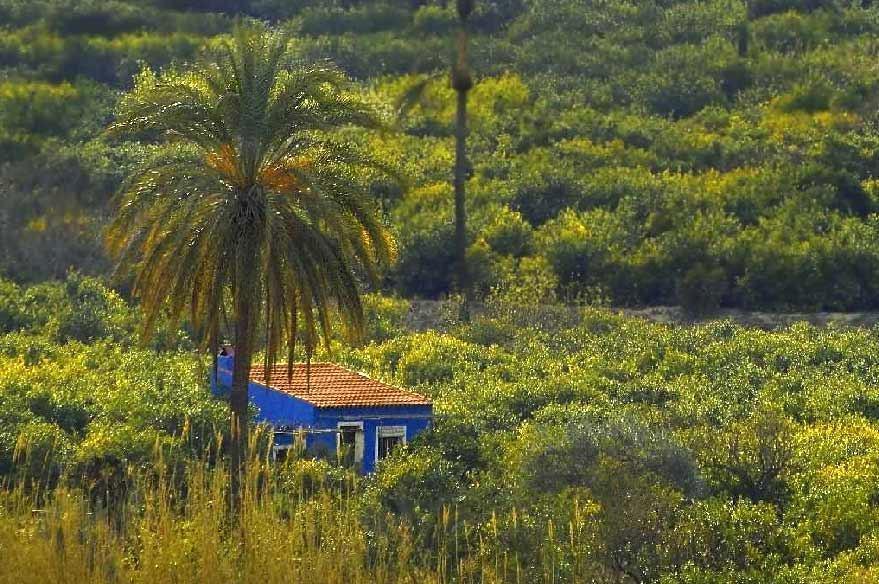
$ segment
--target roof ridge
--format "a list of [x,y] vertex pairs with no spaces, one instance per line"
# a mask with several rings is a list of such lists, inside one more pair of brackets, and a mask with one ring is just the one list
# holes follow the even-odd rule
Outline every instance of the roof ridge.
[[[302,375],[286,376],[287,363],[276,363],[266,371],[264,364],[255,365],[252,369],[250,380],[270,388],[293,396],[317,407],[371,407],[431,405],[432,401],[427,397],[407,388],[403,388],[372,377],[363,372],[350,369],[340,364],[329,362],[310,363],[313,368],[315,364],[326,371],[325,375],[312,376],[308,391],[302,386],[303,380]],[[293,371],[301,371],[307,363],[294,363]],[[358,383],[363,385],[359,392],[355,387]]]

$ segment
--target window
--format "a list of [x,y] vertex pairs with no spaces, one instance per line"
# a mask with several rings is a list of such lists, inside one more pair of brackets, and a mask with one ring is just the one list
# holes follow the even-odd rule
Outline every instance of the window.
[[351,464],[361,464],[363,460],[364,446],[363,422],[340,422],[338,426],[337,452],[344,462]]
[[306,445],[306,435],[300,428],[300,431],[274,431],[272,450],[272,459],[276,462],[281,463],[287,460],[300,455],[304,452]]
[[405,426],[387,426],[377,428],[376,460],[385,458],[398,446],[406,443],[406,430]]
[[275,462],[279,463],[283,463],[287,458],[289,453],[292,448],[292,445],[275,445],[273,448],[273,457]]

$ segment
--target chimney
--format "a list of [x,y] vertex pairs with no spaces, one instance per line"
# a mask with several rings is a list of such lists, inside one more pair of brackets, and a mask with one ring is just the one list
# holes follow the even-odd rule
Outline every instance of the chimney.
[[222,344],[216,359],[216,373],[211,375],[211,386],[212,392],[216,395],[223,395],[227,394],[232,383],[233,370],[234,366],[234,347],[228,344]]
[[229,344],[222,344],[217,360],[218,369],[219,369],[221,373],[225,370],[231,375],[234,364],[234,360],[235,350],[233,346]]

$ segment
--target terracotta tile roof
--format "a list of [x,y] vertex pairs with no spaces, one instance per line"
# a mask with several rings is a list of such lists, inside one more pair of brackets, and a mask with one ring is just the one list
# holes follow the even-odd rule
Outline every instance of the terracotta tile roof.
[[251,371],[251,381],[255,382],[292,395],[319,408],[396,406],[430,405],[431,401],[421,395],[380,382],[331,363],[312,363],[310,367],[310,386],[306,387],[306,368],[304,364],[295,364],[292,379],[288,381],[287,364],[280,364],[273,367],[266,383],[263,366],[254,365]]

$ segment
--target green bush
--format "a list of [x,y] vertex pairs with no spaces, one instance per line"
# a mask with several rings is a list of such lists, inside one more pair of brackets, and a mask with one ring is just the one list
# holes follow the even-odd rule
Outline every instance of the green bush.
[[412,295],[430,298],[435,298],[451,289],[454,275],[454,265],[453,230],[451,225],[445,225],[440,228],[433,229],[425,233],[416,233],[404,244],[393,274],[393,279],[402,292]]
[[333,8],[306,8],[300,14],[300,29],[303,34],[312,35],[339,35],[349,33],[365,34],[403,28],[408,24],[409,16],[407,12],[391,5],[376,3],[351,9]]
[[[459,479],[455,467],[437,451],[428,447],[418,449],[417,453],[410,449],[402,450],[391,458],[381,463],[382,468],[368,488],[366,496],[368,501],[372,497],[378,506],[410,521],[426,532],[444,507],[454,503],[458,495]],[[376,509],[368,509],[374,513]]]
[[710,266],[700,263],[687,270],[679,283],[677,290],[677,297],[680,305],[684,310],[693,315],[707,315],[719,309],[728,291],[728,285],[726,281],[726,272],[718,266]]
[[492,250],[500,254],[519,257],[529,254],[532,250],[533,231],[529,223],[525,221],[519,213],[503,208],[492,219],[490,223],[483,228],[483,236]]
[[381,342],[391,339],[402,334],[405,330],[407,316],[410,310],[410,302],[400,299],[391,298],[372,293],[364,298],[364,314],[366,321],[366,340]]
[[712,498],[696,503],[685,511],[669,537],[666,562],[671,566],[687,566],[688,570],[721,573],[734,573],[752,571],[771,572],[774,568],[775,557],[789,553],[776,508],[767,504],[756,504],[746,500],[733,501]]
[[27,321],[21,302],[21,296],[22,292],[20,288],[11,282],[0,279],[0,334],[5,334],[16,330],[26,325]]
[[720,84],[719,73],[731,62],[735,59],[733,47],[729,42],[717,38],[713,38],[697,48],[691,45],[676,45],[666,49],[657,55],[657,74],[644,79],[644,99],[656,113],[678,117],[690,116],[710,105],[723,104],[725,96]]
[[[729,290],[722,294],[723,305],[769,310],[864,310],[877,307],[872,215],[877,209],[875,125],[869,106],[879,84],[870,37],[879,30],[872,6],[832,6],[822,1],[723,2],[589,5],[570,0],[478,2],[470,20],[470,58],[477,81],[470,95],[468,157],[473,170],[468,185],[469,234],[480,294],[517,287],[519,258],[537,256],[552,263],[559,299],[626,306],[679,303],[679,292],[701,278],[690,271],[699,264],[722,268]],[[457,16],[452,5],[434,2],[298,2],[215,0],[129,2],[124,0],[1,0],[0,67],[7,73],[0,89],[0,158],[11,164],[0,169],[0,273],[21,282],[63,277],[69,267],[100,275],[110,269],[99,242],[107,205],[132,151],[148,148],[149,136],[138,146],[107,144],[105,153],[95,153],[118,90],[145,66],[162,68],[197,59],[203,47],[215,46],[239,13],[273,20],[302,34],[292,44],[304,62],[332,59],[384,102],[394,104],[419,75],[434,75],[422,101],[400,120],[403,135],[386,135],[365,145],[382,160],[402,165],[410,189],[389,190],[378,182],[373,189],[399,235],[401,258],[387,284],[402,294],[439,298],[456,291],[450,250],[451,208],[450,171],[453,166],[455,97],[443,78],[452,58]],[[588,213],[597,226],[584,242],[575,241],[566,213]]]
[[434,5],[426,5],[421,7],[414,13],[412,26],[414,30],[420,33],[443,35],[448,34],[458,26],[458,19],[456,14],[451,10]]
[[85,97],[80,89],[70,84],[55,85],[43,83],[13,82],[7,81],[0,84],[0,127],[11,132],[41,136],[52,135],[63,135],[70,131],[83,113]]
[[156,18],[155,12],[124,2],[109,0],[57,0],[50,3],[44,17],[49,28],[63,35],[101,35],[112,36],[145,28]]

